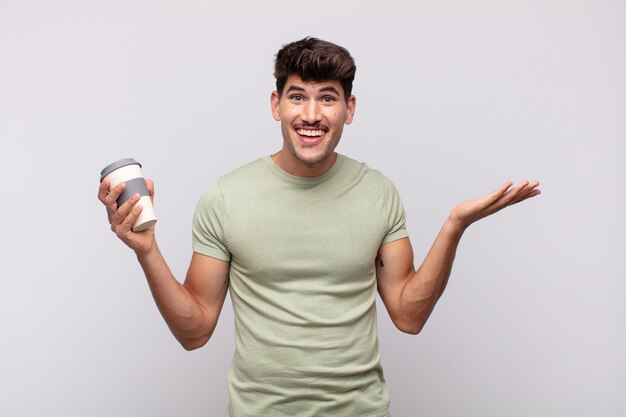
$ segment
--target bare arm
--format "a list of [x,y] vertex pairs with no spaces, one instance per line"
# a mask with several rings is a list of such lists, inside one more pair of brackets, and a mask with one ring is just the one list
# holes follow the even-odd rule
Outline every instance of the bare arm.
[[154,249],[145,254],[136,254],[143,269],[156,304],[172,333],[185,349],[192,350],[203,346],[210,338],[216,326],[228,289],[228,281],[229,263],[193,252],[191,261],[184,284],[180,284],[172,274],[158,248],[155,243]]
[[[193,254],[184,285],[177,281],[167,265],[158,247],[154,232],[154,225],[142,232],[132,232],[131,226],[141,211],[141,207],[132,208],[139,200],[139,194],[117,208],[116,200],[125,187],[124,183],[119,184],[111,193],[107,192],[109,184],[106,178],[101,184],[98,194],[100,201],[106,206],[111,228],[124,243],[134,250],[145,275],[158,308],[173,334],[185,349],[190,350],[203,346],[209,339],[215,328],[228,288],[228,279],[229,263],[195,253]],[[146,180],[151,196],[155,195],[152,181]]]
[[377,279],[379,292],[394,324],[402,331],[413,334],[420,332],[445,288],[450,275],[457,248],[464,231],[474,222],[495,213],[504,208],[540,194],[538,187],[539,183],[525,181],[511,189],[512,183],[507,183],[486,197],[462,203],[454,208],[446,220],[421,266],[415,271],[412,247],[408,238],[382,245],[376,260]]

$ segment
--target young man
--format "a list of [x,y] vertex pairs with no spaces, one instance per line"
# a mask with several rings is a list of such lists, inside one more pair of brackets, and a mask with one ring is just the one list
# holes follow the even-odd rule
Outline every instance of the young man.
[[[351,92],[356,67],[347,49],[310,37],[284,46],[275,57],[276,90],[271,95],[272,116],[281,123],[283,149],[226,174],[204,192],[198,204],[193,223],[193,256],[183,285],[174,278],[158,249],[153,228],[136,234],[129,229],[142,209],[136,206],[138,195],[119,207],[115,202],[125,187],[122,183],[108,194],[108,181],[101,182],[99,197],[106,207],[111,227],[118,237],[136,252],[158,306],[171,331],[187,350],[203,346],[210,338],[229,290],[235,315],[236,349],[229,375],[230,405],[226,415],[235,417],[282,416],[389,416],[389,400],[381,367],[377,333],[375,297],[379,293],[395,325],[403,332],[417,334],[423,327],[448,280],[459,239],[470,224],[501,209],[539,194],[538,182],[507,183],[487,197],[459,204],[451,212],[418,271],[413,267],[413,252],[405,226],[405,212],[393,184],[377,171],[335,152],[344,125],[352,122],[357,102]],[[148,188],[153,195],[153,183],[148,180]]]

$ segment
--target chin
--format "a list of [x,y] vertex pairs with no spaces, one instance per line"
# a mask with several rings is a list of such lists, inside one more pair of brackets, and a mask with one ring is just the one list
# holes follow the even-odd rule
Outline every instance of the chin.
[[329,152],[324,152],[313,155],[304,155],[301,153],[299,153],[295,156],[302,162],[309,165],[315,165],[323,162],[329,158],[334,154],[332,150]]

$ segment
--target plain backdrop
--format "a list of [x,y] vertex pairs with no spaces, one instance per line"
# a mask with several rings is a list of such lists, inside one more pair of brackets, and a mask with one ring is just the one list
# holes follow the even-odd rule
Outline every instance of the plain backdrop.
[[626,415],[626,197],[626,3],[620,0],[540,1],[324,1],[170,1],[0,0],[0,415],[4,417],[223,416],[227,402],[226,375],[234,347],[232,310],[228,300],[213,338],[203,349],[187,353],[179,346],[160,317],[133,253],[110,232],[104,209],[96,197],[100,169],[117,158],[136,157],[156,184],[157,236],[170,267],[182,282],[191,256],[190,220],[200,192],[221,175],[251,160],[278,151],[282,142],[278,123],[271,118],[268,96],[274,87],[273,56],[282,45],[310,34],[348,47],[357,62],[355,122],[347,128],[337,150],[382,171],[397,185],[407,210],[408,226],[418,263],[423,258],[450,209],[458,202],[486,194],[508,180],[539,179],[543,194],[472,226],[463,237],[448,288],[421,335],[411,337],[396,330],[379,302],[379,335],[394,417],[587,416],[617,417]]

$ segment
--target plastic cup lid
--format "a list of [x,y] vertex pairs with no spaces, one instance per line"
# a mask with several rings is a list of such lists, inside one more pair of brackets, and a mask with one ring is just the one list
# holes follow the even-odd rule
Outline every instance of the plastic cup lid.
[[141,167],[142,165],[133,158],[126,158],[118,160],[112,163],[107,166],[101,171],[100,182],[102,182],[105,177],[112,172],[124,166],[135,164],[139,165]]

